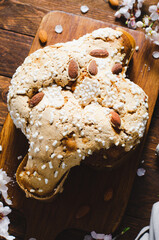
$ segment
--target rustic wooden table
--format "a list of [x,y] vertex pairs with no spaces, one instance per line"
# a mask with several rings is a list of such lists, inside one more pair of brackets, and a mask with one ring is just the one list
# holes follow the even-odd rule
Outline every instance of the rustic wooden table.
[[[40,0],[0,0],[0,129],[1,131],[7,113],[6,98],[7,91],[10,80],[17,67],[21,64],[28,53],[31,46],[32,42],[41,20],[44,15],[51,10],[60,10],[75,14],[82,15],[80,9],[81,5],[87,5],[89,9],[85,16],[119,25],[125,25],[120,21],[116,21],[114,16],[115,10],[111,8],[107,1],[101,0],[60,0]],[[119,228],[122,229],[127,226],[131,228],[122,239],[134,239],[141,228],[149,224],[149,220],[152,206],[155,202],[159,201],[159,160],[155,154],[155,149],[159,141],[159,110],[158,105],[159,101],[157,101],[150,128],[142,156],[143,162],[141,166],[147,170],[145,176],[141,177],[136,176],[132,191],[126,211]],[[148,13],[148,8],[151,1],[145,0],[143,10],[144,14]],[[157,4],[158,0],[152,0],[150,4]]]

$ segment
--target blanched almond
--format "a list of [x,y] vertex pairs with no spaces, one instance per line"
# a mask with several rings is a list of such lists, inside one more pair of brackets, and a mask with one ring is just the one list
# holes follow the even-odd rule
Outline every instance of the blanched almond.
[[114,66],[112,68],[112,73],[115,74],[120,74],[118,73],[122,72],[122,64],[118,63],[114,64]]
[[89,65],[88,68],[89,73],[92,75],[96,75],[98,72],[98,70],[97,65],[95,60],[92,60]]
[[41,29],[39,32],[39,38],[41,43],[43,44],[47,42],[47,32],[45,30]]
[[42,92],[40,92],[36,94],[29,100],[29,107],[31,108],[35,106],[41,101],[44,96],[44,93]]
[[69,64],[68,70],[68,74],[70,78],[75,79],[78,75],[78,66],[77,62],[73,59],[72,59]]
[[117,0],[109,0],[109,3],[114,7],[120,6],[119,5],[119,1]]
[[90,54],[90,55],[94,57],[103,58],[108,57],[109,54],[107,50],[105,49],[95,49],[91,51]]
[[121,124],[121,120],[119,114],[114,111],[112,111],[111,114],[111,122],[114,127],[119,128]]

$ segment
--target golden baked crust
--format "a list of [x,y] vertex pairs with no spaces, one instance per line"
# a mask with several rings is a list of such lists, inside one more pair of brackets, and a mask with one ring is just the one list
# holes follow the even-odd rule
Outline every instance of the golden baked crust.
[[12,79],[8,95],[8,107],[12,118],[16,126],[21,129],[26,136],[29,142],[29,148],[28,153],[18,168],[16,176],[18,184],[25,192],[28,197],[33,197],[37,199],[44,200],[54,197],[61,189],[70,169],[75,166],[83,162],[95,167],[104,167],[122,157],[123,157],[138,144],[143,136],[148,117],[148,111],[147,96],[141,88],[126,78],[125,73],[135,47],[135,41],[129,34],[120,29],[118,31],[108,28],[102,28],[71,42],[57,44],[53,46],[49,46],[39,50],[27,57],[22,65],[17,70]]

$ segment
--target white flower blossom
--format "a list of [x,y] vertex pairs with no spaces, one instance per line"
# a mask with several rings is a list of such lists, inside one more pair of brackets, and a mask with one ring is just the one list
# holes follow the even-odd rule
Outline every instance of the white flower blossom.
[[0,192],[1,192],[4,199],[7,204],[10,205],[12,204],[12,202],[8,197],[8,192],[7,194],[8,188],[6,185],[7,184],[10,182],[10,177],[7,176],[6,172],[1,169],[0,170]]
[[0,202],[0,236],[1,236],[7,239],[8,240],[12,240],[16,238],[14,236],[10,236],[8,232],[8,226],[10,223],[10,221],[8,217],[7,216],[11,211],[11,209],[7,206],[4,207],[2,202]]
[[128,21],[128,27],[134,29],[136,29],[136,24],[135,17],[131,17]]
[[122,14],[126,19],[130,18],[130,13],[128,12],[129,8],[126,6],[121,8],[115,13],[115,17],[120,18]]
[[143,19],[144,26],[148,26],[149,24],[149,17],[147,16],[146,15]]
[[159,20],[159,1],[157,5],[153,5],[149,7],[149,12],[151,13],[150,17],[152,21],[154,21]]
[[[134,5],[136,2],[136,0],[123,0],[122,5],[122,7],[115,13],[115,17],[119,18],[123,15],[126,19],[130,20],[130,18],[135,16],[135,18],[137,18],[141,15],[141,11],[140,9],[142,6],[144,0],[137,0],[137,10],[135,6],[136,11],[135,9],[134,11]],[[136,23],[135,25],[133,20],[133,24],[131,20],[128,25],[131,27],[129,28],[136,28]]]
[[145,29],[146,35],[150,40],[154,42],[154,44],[159,45],[159,32],[158,34],[155,30],[157,29],[153,30],[150,26]]

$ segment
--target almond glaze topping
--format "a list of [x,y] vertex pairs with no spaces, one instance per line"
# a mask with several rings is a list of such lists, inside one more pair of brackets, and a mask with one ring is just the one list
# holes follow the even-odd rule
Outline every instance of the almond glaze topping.
[[91,56],[100,58],[104,58],[109,56],[109,54],[107,50],[105,49],[95,49],[91,51],[90,54]]
[[95,60],[92,60],[89,65],[88,67],[88,71],[91,75],[95,75],[99,72],[98,71],[97,65]]
[[119,114],[114,111],[112,111],[111,114],[111,122],[114,127],[119,128],[121,124],[121,120]]
[[73,59],[72,59],[69,64],[68,70],[68,74],[70,78],[75,79],[78,75],[78,66],[77,62]]
[[114,66],[112,68],[112,72],[113,74],[117,74],[117,75],[122,72],[122,64],[118,63],[114,64]]
[[42,92],[40,92],[36,94],[29,100],[29,107],[32,108],[38,104],[43,98],[44,97],[44,93]]

